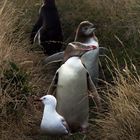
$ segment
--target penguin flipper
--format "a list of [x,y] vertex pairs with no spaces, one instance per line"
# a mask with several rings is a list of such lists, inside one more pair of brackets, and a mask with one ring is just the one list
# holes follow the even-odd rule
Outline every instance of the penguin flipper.
[[34,39],[38,31],[41,27],[43,23],[43,20],[41,15],[39,15],[39,17],[37,21],[33,27],[32,32],[31,30],[30,41],[32,45],[34,43]]
[[99,47],[99,56],[105,56],[105,55],[108,51],[108,49],[104,47]]
[[43,63],[46,65],[50,65],[49,64],[63,61],[64,56],[64,52],[58,52],[60,53],[56,53],[46,58]]

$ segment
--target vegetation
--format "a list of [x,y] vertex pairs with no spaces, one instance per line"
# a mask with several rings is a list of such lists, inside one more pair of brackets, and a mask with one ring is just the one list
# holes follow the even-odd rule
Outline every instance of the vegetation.
[[[88,20],[94,23],[97,29],[96,34],[100,42],[100,46],[106,47],[110,50],[106,57],[101,60],[102,75],[104,76],[103,87],[98,88],[103,100],[103,111],[99,114],[96,115],[96,120],[93,116],[93,110],[91,105],[90,128],[88,134],[76,134],[70,137],[62,138],[60,139],[65,139],[112,140],[140,140],[140,80],[140,49],[139,45],[140,41],[140,18],[139,14],[140,10],[140,4],[139,0],[101,0],[103,1],[95,0],[68,0],[66,3],[65,0],[56,1],[60,15],[66,44],[67,43],[74,40],[75,31],[79,23],[84,20]],[[15,140],[13,139],[21,140],[43,140],[47,138],[39,133],[39,127],[42,114],[42,108],[38,103],[34,102],[34,97],[46,94],[47,90],[55,71],[58,67],[56,65],[45,67],[41,63],[45,56],[42,51],[38,50],[38,46],[31,46],[29,43],[29,37],[32,26],[37,17],[38,10],[41,4],[41,0],[1,0],[0,3],[0,127],[0,140]]]
[[135,76],[128,70],[127,66],[122,73],[118,70],[115,72],[119,75],[118,76],[114,78],[114,82],[115,86],[109,85],[108,83],[108,87],[109,89],[106,98],[108,100],[108,104],[109,112],[107,112],[99,119],[97,119],[97,128],[98,138],[101,139],[107,139],[120,140],[118,139],[125,140],[139,140],[140,138],[140,119],[139,117],[140,113],[139,109],[140,103],[139,105],[140,93],[140,86],[139,82],[140,78],[139,75]]

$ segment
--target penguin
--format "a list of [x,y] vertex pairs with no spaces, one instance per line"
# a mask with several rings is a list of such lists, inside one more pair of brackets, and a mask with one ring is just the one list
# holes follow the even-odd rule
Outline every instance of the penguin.
[[56,108],[57,102],[55,97],[51,95],[46,95],[44,96],[39,99],[44,105],[44,110],[42,119],[41,124],[41,130],[44,134],[53,135],[60,135],[58,136],[64,135],[68,135],[69,133],[69,128],[67,124],[67,123],[63,117],[56,112]]
[[[86,131],[88,126],[89,108],[88,91],[93,94],[94,100],[97,107],[99,111],[101,107],[101,101],[95,86],[91,79],[91,78],[88,72],[84,66],[79,56],[74,56],[67,59],[64,64],[62,64],[60,68],[56,71],[56,73],[48,90],[47,94],[51,95],[50,94],[55,96],[58,102],[56,110],[60,114],[65,118],[67,122],[71,132],[76,132],[80,131],[84,132]],[[71,45],[70,43],[69,46]],[[56,91],[55,93],[53,92]]]
[[87,21],[82,21],[84,22],[81,22],[77,29],[75,38],[75,42],[77,39],[78,41],[83,43],[86,46],[92,46],[92,45],[96,46],[96,49],[94,50],[89,51],[82,55],[81,60],[85,66],[89,73],[91,77],[91,78],[95,85],[97,85],[98,81],[99,73],[99,45],[97,37],[95,35],[94,30],[95,30],[94,26],[91,22]]
[[43,4],[41,8],[40,9],[39,16],[37,21],[33,27],[30,37],[31,44],[33,44],[37,38],[38,40],[39,45],[41,45],[43,49],[45,54],[50,55],[54,54],[55,53],[60,52],[61,48],[62,48],[63,36],[62,32],[61,25],[59,17],[57,8],[55,4],[55,0],[43,0]]

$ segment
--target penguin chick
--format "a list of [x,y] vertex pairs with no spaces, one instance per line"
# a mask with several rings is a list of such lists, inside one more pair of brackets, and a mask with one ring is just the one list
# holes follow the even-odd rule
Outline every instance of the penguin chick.
[[55,97],[51,95],[46,95],[40,98],[40,100],[44,104],[44,108],[43,117],[41,123],[41,129],[43,133],[45,133],[49,135],[67,135],[69,133],[68,126],[64,118],[56,112],[56,108],[57,102]]
[[99,57],[100,49],[97,37],[95,35],[94,29],[95,30],[94,26],[91,22],[87,21],[84,21],[80,23],[77,29],[76,33],[75,40],[77,40],[87,46],[94,46],[92,45],[96,46],[96,49],[94,50],[88,51],[84,53],[81,57],[81,59],[83,63],[90,75],[92,80],[96,86],[97,85],[98,85],[99,69]]

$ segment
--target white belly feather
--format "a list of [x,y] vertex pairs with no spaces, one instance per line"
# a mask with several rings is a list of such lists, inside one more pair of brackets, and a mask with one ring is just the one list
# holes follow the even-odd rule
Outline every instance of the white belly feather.
[[[65,64],[62,65],[59,70],[59,75],[57,89],[57,94],[56,94],[58,102],[57,109],[58,112],[65,117],[65,118],[69,123],[72,122],[77,121],[81,123],[83,123],[88,116],[88,105],[87,86],[87,72],[83,65],[82,66],[81,60],[77,57],[72,57],[66,61]],[[82,119],[79,119],[80,118]]]

